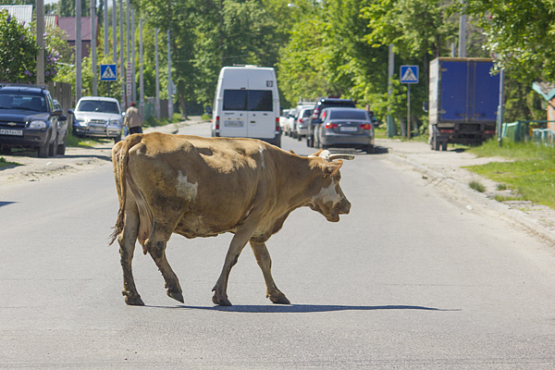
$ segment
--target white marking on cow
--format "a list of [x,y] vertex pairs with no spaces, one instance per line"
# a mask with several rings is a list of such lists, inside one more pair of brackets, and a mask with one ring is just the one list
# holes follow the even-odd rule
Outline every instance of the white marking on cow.
[[320,192],[315,196],[314,195],[313,199],[319,199],[324,203],[332,202],[333,203],[332,207],[336,206],[335,205],[341,201],[341,195],[337,193],[335,180],[332,180],[332,181],[328,187],[324,188],[322,188]]
[[198,183],[191,183],[187,181],[187,176],[183,176],[182,172],[178,170],[178,174],[176,187],[177,191],[177,195],[188,200],[192,200],[196,198],[198,190]]
[[264,154],[264,150],[262,146],[260,146],[259,149],[259,151],[261,159],[261,166],[264,170],[265,169]]

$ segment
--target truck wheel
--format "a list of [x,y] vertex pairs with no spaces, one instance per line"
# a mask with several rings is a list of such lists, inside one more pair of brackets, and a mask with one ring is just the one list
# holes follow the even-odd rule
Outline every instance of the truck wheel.
[[62,156],[65,155],[66,146],[67,138],[67,133],[64,137],[62,144],[59,144],[57,148],[57,154]]
[[433,135],[432,140],[432,150],[439,151],[440,149],[440,144],[438,139],[436,135]]
[[445,142],[442,142],[441,146],[441,150],[443,151],[447,151],[447,143],[448,145],[447,141],[443,141]]

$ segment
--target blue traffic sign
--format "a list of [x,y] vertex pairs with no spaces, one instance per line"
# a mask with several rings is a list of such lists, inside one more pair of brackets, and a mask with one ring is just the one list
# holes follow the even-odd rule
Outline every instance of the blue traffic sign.
[[401,72],[400,74],[401,78],[399,82],[408,84],[417,83],[419,82],[419,67],[416,65],[402,65],[401,68]]
[[117,73],[116,64],[102,64],[104,65],[100,65],[100,80],[103,81],[116,81],[117,77]]

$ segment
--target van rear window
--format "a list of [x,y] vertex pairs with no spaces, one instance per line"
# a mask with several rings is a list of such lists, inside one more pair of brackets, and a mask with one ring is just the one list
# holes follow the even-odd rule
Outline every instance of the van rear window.
[[247,90],[224,90],[224,94],[223,109],[225,111],[243,111],[247,110]]
[[273,111],[273,99],[271,90],[248,90],[248,111]]
[[224,90],[224,94],[223,111],[273,111],[273,96],[271,90]]

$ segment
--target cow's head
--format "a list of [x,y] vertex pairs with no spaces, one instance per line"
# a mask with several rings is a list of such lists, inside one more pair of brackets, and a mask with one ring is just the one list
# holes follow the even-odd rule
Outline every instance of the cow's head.
[[339,214],[349,214],[351,205],[345,196],[339,184],[341,177],[339,170],[343,163],[342,159],[354,159],[353,155],[337,154],[331,155],[329,151],[325,150],[316,153],[310,156],[314,161],[318,161],[318,165],[321,169],[323,174],[317,183],[319,192],[310,200],[309,207],[325,216],[328,221],[337,223],[340,219]]

